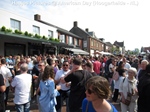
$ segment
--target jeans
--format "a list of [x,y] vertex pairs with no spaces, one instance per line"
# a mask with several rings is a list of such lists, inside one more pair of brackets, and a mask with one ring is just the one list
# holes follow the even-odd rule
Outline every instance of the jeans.
[[37,95],[36,94],[36,98],[38,106],[39,112],[43,112],[41,110],[41,107],[39,103],[39,97],[41,96]]
[[30,106],[30,102],[23,104],[15,104],[17,112],[29,112]]

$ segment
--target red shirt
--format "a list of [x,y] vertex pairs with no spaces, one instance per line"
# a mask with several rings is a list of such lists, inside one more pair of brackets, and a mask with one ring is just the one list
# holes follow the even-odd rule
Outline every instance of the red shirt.
[[98,74],[100,74],[101,62],[97,61],[96,60],[93,64],[93,70]]

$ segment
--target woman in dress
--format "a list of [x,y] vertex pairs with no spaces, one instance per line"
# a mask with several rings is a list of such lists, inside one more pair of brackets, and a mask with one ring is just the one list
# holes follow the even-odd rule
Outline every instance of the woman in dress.
[[58,95],[58,91],[55,89],[54,76],[54,68],[50,66],[46,66],[44,72],[43,77],[42,75],[42,80],[40,82],[38,91],[40,91],[39,104],[41,111],[42,112],[56,112],[55,106],[56,104],[56,96]]
[[108,102],[107,100],[110,94],[110,90],[108,80],[100,76],[95,76],[91,78],[87,81],[86,88],[86,98],[83,100],[82,105],[82,112],[118,112],[113,105]]

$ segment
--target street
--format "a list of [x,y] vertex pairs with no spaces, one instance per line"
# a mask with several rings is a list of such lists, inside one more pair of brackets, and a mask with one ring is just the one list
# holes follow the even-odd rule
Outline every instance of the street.
[[[10,93],[9,97],[7,110],[10,110],[10,112],[16,112],[14,103],[13,102],[13,96],[14,98],[13,93]],[[30,112],[40,112],[38,110],[38,106],[36,102],[32,102],[31,100],[31,103]],[[112,103],[110,99],[109,102],[113,104],[116,108],[118,111],[119,112],[121,112],[120,108],[120,104],[118,102],[116,103]],[[66,109],[65,104],[62,109],[62,112],[66,112],[65,109]]]

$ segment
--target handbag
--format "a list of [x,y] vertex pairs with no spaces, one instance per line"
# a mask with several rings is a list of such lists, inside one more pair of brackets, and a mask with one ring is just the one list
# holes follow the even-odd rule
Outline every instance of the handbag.
[[132,95],[129,91],[129,81],[128,83],[128,87],[127,98],[125,100],[125,105],[129,106],[131,102],[131,100],[133,93]]
[[125,103],[128,107],[130,105],[131,101],[132,94],[129,92],[127,92],[127,98],[125,99]]

